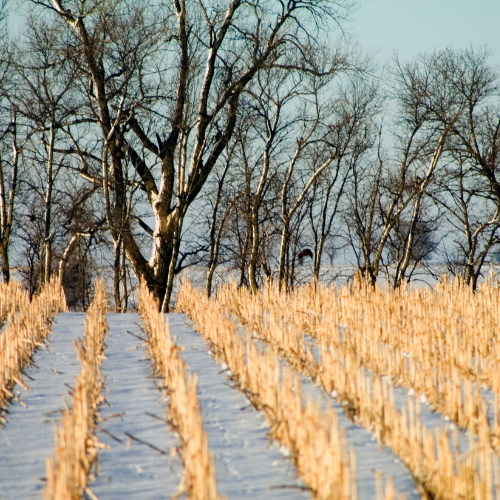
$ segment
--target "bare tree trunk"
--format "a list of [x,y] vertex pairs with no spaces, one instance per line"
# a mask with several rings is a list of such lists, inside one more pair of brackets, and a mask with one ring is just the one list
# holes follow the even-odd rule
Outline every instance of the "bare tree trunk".
[[63,284],[64,282],[64,278],[66,266],[68,260],[75,248],[81,237],[89,237],[92,235],[89,233],[75,233],[71,238],[67,245],[59,262],[59,267],[58,274],[60,283]]
[[44,276],[44,283],[48,283],[50,281],[51,271],[52,250],[51,239],[50,235],[45,243],[45,253]]
[[206,290],[207,297],[210,297],[212,292],[212,282],[214,273],[217,265],[219,248],[221,235],[225,220],[229,211],[228,207],[220,222],[217,224],[218,211],[222,196],[222,191],[225,178],[229,168],[232,150],[227,157],[224,170],[218,182],[217,193],[212,212],[212,218],[210,227],[209,248],[209,257],[208,262]]
[[258,289],[256,278],[256,271],[258,258],[259,240],[260,238],[258,224],[258,208],[253,207],[252,211],[251,220],[251,228],[252,242],[250,255],[250,259],[248,269],[248,273],[250,285],[253,293],[257,293]]
[[219,223],[219,228],[213,242],[210,243],[209,256],[208,267],[207,272],[206,293],[207,297],[211,297],[212,289],[213,276],[217,265],[219,244],[221,231],[222,223]]
[[207,278],[206,291],[207,297],[210,297],[212,292],[213,277],[217,266],[220,243],[222,232],[229,210],[227,210],[226,213],[219,223],[217,231],[214,240],[213,245],[211,245],[210,249],[209,266],[208,264]]
[[0,232],[0,244],[2,264],[3,283],[8,283],[10,279],[9,246],[13,220],[14,205],[18,181],[19,154],[21,149],[27,140],[27,138],[20,147],[17,143],[17,123],[15,110],[13,110],[12,121],[10,125],[13,137],[12,142],[13,156],[11,178],[8,196],[8,201],[6,193],[4,163],[0,155],[0,219],[1,223]]
[[251,243],[251,229],[250,225],[247,220],[245,235],[245,238],[242,251],[240,266],[240,271],[239,288],[249,283],[246,280],[245,270],[247,269],[246,263],[247,259],[248,250]]
[[289,270],[289,288],[292,289],[294,288],[296,269],[297,254],[298,246],[298,240],[297,236],[294,240],[293,246],[291,254],[290,261],[288,264]]
[[287,281],[287,277],[285,271],[285,258],[286,260],[287,247],[289,243],[289,222],[286,218],[283,222],[283,226],[281,239],[279,260],[278,275],[278,281],[279,289],[282,290],[283,286]]
[[114,272],[114,289],[115,312],[120,313],[122,310],[122,302],[120,294],[121,272],[121,258],[122,240],[121,235],[116,242],[114,240],[114,260],[113,264]]
[[273,145],[274,139],[276,135],[276,129],[279,122],[280,110],[279,107],[271,124],[268,118],[266,124],[268,131],[264,156],[264,163],[260,178],[258,187],[255,194],[251,198],[252,202],[251,213],[251,217],[252,245],[249,266],[249,279],[251,287],[254,293],[257,293],[258,289],[256,278],[256,271],[258,260],[258,253],[260,240],[259,227],[259,214],[262,203],[262,198],[268,175],[270,162],[270,151]]
[[162,313],[168,313],[170,310],[170,302],[172,293],[177,261],[179,250],[181,233],[184,215],[181,211],[179,211],[173,221],[172,225],[174,225],[172,237],[171,257],[169,260],[169,265],[167,274],[166,287],[161,308]]
[[10,272],[9,259],[8,246],[7,242],[2,241],[0,245],[0,257],[2,261],[2,269],[3,279],[4,283],[9,283],[10,279]]
[[123,299],[122,308],[121,312],[126,314],[128,307],[128,292],[127,277],[126,258],[125,253],[123,250],[121,253],[121,267],[122,277]]
[[406,272],[410,263],[414,245],[414,233],[418,219],[420,215],[420,209],[423,197],[426,189],[436,168],[442,153],[445,141],[449,131],[449,128],[445,128],[440,137],[427,172],[425,178],[421,180],[415,199],[411,221],[406,243],[404,256],[401,263],[398,262],[398,270],[395,277],[394,284],[394,288],[400,287],[406,275]]
[[321,235],[315,249],[314,259],[313,266],[313,277],[317,282],[319,279],[319,275],[321,267],[321,260],[324,246],[325,238]]
[[50,282],[51,275],[52,255],[52,240],[51,227],[52,205],[53,177],[54,145],[55,138],[54,119],[54,114],[52,113],[50,125],[50,130],[49,141],[46,145],[47,151],[46,189],[45,198],[44,242],[45,250],[45,258],[43,282],[46,284]]

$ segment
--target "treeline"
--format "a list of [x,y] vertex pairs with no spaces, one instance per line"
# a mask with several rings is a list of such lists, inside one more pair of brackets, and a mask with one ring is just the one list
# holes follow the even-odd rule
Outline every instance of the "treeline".
[[116,310],[126,310],[131,276],[142,277],[167,312],[175,277],[188,266],[201,265],[207,269],[206,293],[213,293],[215,271],[219,265],[256,291],[269,276],[289,290],[299,283],[299,260],[311,259],[314,278],[323,279],[327,263],[348,262],[374,283],[383,275],[396,288],[435,259],[475,287],[484,267],[498,252],[500,185],[497,181],[500,125],[499,76],[487,48],[437,51],[404,63],[396,57],[384,68],[377,68],[345,31],[354,4],[347,0],[270,0],[213,2],[176,0],[163,3],[130,0],[2,1],[0,80],[0,255],[4,280],[9,281],[9,269],[17,266],[32,295],[57,272],[67,290],[69,305],[84,307],[91,299],[91,281],[96,268],[109,267],[113,276]]

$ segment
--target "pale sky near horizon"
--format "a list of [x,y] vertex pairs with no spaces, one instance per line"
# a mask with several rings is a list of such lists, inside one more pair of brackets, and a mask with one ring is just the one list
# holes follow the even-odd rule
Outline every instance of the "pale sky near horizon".
[[398,50],[401,60],[414,58],[419,52],[430,52],[448,47],[457,48],[464,48],[472,45],[475,49],[487,44],[492,51],[491,61],[500,65],[500,0],[358,0],[358,7],[352,16],[353,21],[348,25],[350,33],[357,36],[362,47],[376,51],[378,61],[383,62],[391,58],[394,52]]

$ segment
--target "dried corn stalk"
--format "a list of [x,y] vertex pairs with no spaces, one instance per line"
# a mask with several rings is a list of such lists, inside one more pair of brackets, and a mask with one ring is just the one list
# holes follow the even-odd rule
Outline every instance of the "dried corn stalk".
[[150,356],[157,374],[162,377],[169,396],[168,419],[173,428],[178,432],[180,440],[180,452],[184,468],[184,473],[180,490],[187,492],[188,499],[199,500],[217,500],[221,498],[217,491],[216,484],[214,459],[209,452],[207,435],[204,430],[199,401],[197,397],[197,377],[186,375],[186,367],[179,353],[179,348],[171,336],[168,325],[165,321],[152,294],[150,294],[144,281],[141,281],[139,300],[139,309],[148,338]]
[[176,309],[188,313],[198,329],[209,342],[216,360],[227,365],[234,381],[258,409],[263,411],[271,428],[269,434],[271,439],[275,439],[288,448],[300,474],[316,499],[357,499],[356,464],[354,449],[349,454],[345,432],[339,429],[335,412],[329,406],[324,413],[319,404],[308,398],[305,408],[302,404],[300,379],[286,367],[281,369],[278,354],[274,349],[261,350],[248,338],[244,342],[234,323],[223,317],[223,310],[220,303],[206,298],[185,282],[177,298]]
[[46,463],[47,483],[43,493],[45,500],[79,500],[88,488],[87,481],[93,463],[97,457],[98,448],[102,447],[94,433],[98,414],[98,410],[105,398],[100,394],[104,383],[100,373],[100,366],[105,358],[103,351],[104,345],[104,336],[107,330],[106,317],[107,305],[102,279],[96,283],[94,300],[89,308],[86,316],[85,339],[74,343],[82,367],[75,381],[75,388],[71,394],[71,408],[67,406],[63,412],[60,426],[55,428],[55,457],[48,457]]
[[[492,429],[488,422],[486,404],[479,394],[478,383],[473,390],[470,378],[460,378],[459,373],[470,373],[461,363],[466,357],[460,354],[459,342],[475,346],[474,333],[442,331],[436,318],[445,323],[469,314],[469,310],[481,311],[484,324],[486,312],[499,297],[497,288],[484,284],[478,297],[460,283],[440,285],[434,292],[418,290],[384,291],[359,282],[355,287],[345,287],[337,291],[318,286],[310,286],[286,296],[269,283],[262,293],[253,295],[244,289],[237,290],[233,287],[221,288],[217,299],[227,312],[237,316],[246,327],[261,339],[272,344],[297,369],[315,379],[329,393],[334,390],[350,416],[367,428],[375,431],[378,438],[392,448],[412,471],[423,492],[434,498],[492,498],[492,467],[498,466],[498,458],[491,454],[497,435],[497,418]],[[471,444],[473,452],[468,454],[466,460],[457,460],[450,449],[448,431],[436,430],[436,437],[421,424],[420,400],[410,398],[409,405],[402,413],[397,411],[391,387],[382,381],[379,375],[390,375],[396,383],[409,386],[426,394],[431,402],[442,403],[438,408],[449,414],[471,431]],[[304,331],[316,336],[321,362],[317,363],[307,345]],[[424,315],[435,319],[423,325],[410,319],[413,310],[419,319]],[[477,336],[496,343],[490,330]],[[410,337],[400,323],[413,325]],[[392,323],[400,326],[388,331],[385,326]],[[417,371],[411,357],[420,359]],[[372,371],[371,377],[365,373],[365,367]],[[430,328],[436,328],[437,332],[429,333]],[[404,342],[404,351],[398,350]]]
[[[10,317],[9,322],[4,332],[0,333],[0,409],[5,408],[13,397],[12,388],[17,383],[24,386],[22,379],[23,370],[28,365],[35,350],[43,344],[49,333],[53,317],[58,313],[66,310],[65,296],[58,280],[54,280],[46,286],[42,293],[30,303],[27,294],[22,292],[18,284],[13,284],[0,290],[0,317],[10,307]],[[0,422],[5,422],[4,417],[0,415]]]

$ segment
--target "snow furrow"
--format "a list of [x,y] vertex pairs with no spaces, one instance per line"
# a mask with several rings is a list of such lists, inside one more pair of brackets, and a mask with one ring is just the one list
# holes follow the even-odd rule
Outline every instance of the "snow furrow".
[[[271,491],[280,494],[279,498],[295,498],[292,488],[300,483],[297,478],[294,483],[279,482],[277,476],[262,459],[255,456],[251,448],[252,441],[244,434],[249,433],[252,419],[261,427],[265,427],[265,418],[247,404],[245,398],[234,390],[230,394],[231,389],[222,389],[220,384],[228,384],[227,377],[205,349],[205,341],[197,332],[193,331],[190,320],[184,315],[169,314],[170,330],[186,348],[183,355],[187,363],[204,371],[200,374],[199,389],[205,428],[209,437],[210,449],[215,451],[218,486],[221,492],[227,494],[231,498],[242,498],[243,489],[254,495],[265,494],[267,499]],[[375,471],[379,471],[386,479],[390,474],[395,478],[396,491],[404,491],[408,499],[420,499],[413,481],[406,468],[396,456],[385,446],[381,451],[370,433],[352,423],[346,416],[340,404],[332,404],[339,418],[339,426],[346,429],[349,446],[355,447],[357,454],[357,469],[359,499],[372,499],[375,491]],[[275,453],[277,458],[271,461],[271,465],[283,467],[289,477],[294,478],[293,466],[278,453],[277,447],[273,446],[264,453]],[[239,484],[232,485],[231,476],[241,476],[241,471],[247,461],[258,465],[262,472],[255,470],[246,483],[243,475]],[[316,397],[321,397],[326,402],[327,398],[319,388],[315,388],[309,379],[303,377],[303,396],[310,392]],[[269,446],[262,429],[254,434],[255,445]],[[234,427],[235,423],[241,428],[239,433],[228,428],[228,423]],[[235,407],[241,418],[228,417],[234,412]],[[310,498],[309,494],[301,491],[300,498]],[[266,491],[264,486],[268,481],[268,488],[280,488]],[[202,373],[206,373],[211,377],[203,377]],[[236,450],[237,456],[231,456]],[[211,372],[206,371],[206,364]]]
[[186,315],[176,314],[168,314],[171,333],[177,337],[177,344],[184,346],[182,357],[190,369],[198,373],[198,397],[200,401],[205,430],[208,436],[210,450],[214,453],[216,466],[218,491],[232,500],[262,498],[269,500],[290,500],[309,499],[310,495],[301,480],[296,478],[296,472],[290,461],[274,446],[270,446],[267,437],[267,427],[263,415],[253,409],[243,395],[229,385],[227,376],[205,348],[205,342],[202,336],[193,330]]
[[149,359],[146,355],[144,346],[139,338],[145,335],[138,324],[141,317],[137,314],[108,314],[106,319],[109,326],[106,354],[108,358],[100,370],[106,378],[105,393],[108,406],[102,408],[100,417],[105,420],[100,424],[101,430],[98,434],[99,440],[110,448],[100,451],[98,475],[95,482],[90,484],[91,491],[99,498],[109,500],[129,498],[144,500],[157,500],[170,498],[176,493],[182,474],[182,467],[178,459],[170,457],[170,450],[179,444],[176,435],[170,432],[165,421],[165,402],[159,402],[161,393],[156,386],[151,374]]
[[[408,407],[409,398],[419,398],[421,403],[421,421],[424,426],[430,429],[448,427],[453,431],[457,426],[447,417],[438,412],[427,400],[424,394],[415,394],[413,389],[407,389],[392,382],[389,377],[381,376],[382,381],[392,388],[395,405],[399,412]],[[315,338],[305,335],[307,344],[313,354],[315,361],[320,362],[319,348]],[[458,433],[458,438],[461,452],[469,450],[469,432],[462,431]],[[373,380],[374,375],[370,370],[363,367],[362,372]],[[451,448],[454,449],[454,443],[453,436],[450,436],[450,440]],[[491,423],[493,420],[493,407],[491,407]],[[494,399],[492,394],[490,400]]]
[[72,341],[84,336],[84,313],[64,313],[58,315],[53,322],[52,330],[55,335],[51,335],[47,344],[48,349],[38,349],[32,358],[37,368],[27,370],[27,374],[35,380],[24,377],[24,382],[32,389],[28,392],[18,385],[14,386],[14,392],[26,407],[14,400],[8,408],[7,423],[0,431],[0,500],[25,500],[40,499],[45,475],[45,460],[54,450],[54,441],[53,424],[58,418],[63,407],[62,394],[69,400],[67,385],[73,386],[75,378],[81,367]]

